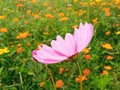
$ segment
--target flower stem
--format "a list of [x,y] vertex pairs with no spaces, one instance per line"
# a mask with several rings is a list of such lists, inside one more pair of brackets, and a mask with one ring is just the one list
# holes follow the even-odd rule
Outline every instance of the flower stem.
[[80,90],[83,90],[82,77],[82,71],[80,67],[78,62],[76,63],[77,65],[79,70],[80,76]]
[[56,87],[54,79],[52,74],[51,71],[47,65],[46,66],[46,67],[50,76],[50,78],[53,84],[54,90],[56,90]]

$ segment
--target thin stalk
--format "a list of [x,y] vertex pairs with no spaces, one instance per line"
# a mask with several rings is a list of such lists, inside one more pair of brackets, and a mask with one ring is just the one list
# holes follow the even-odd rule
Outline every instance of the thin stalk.
[[54,79],[52,74],[51,71],[47,65],[46,66],[46,67],[50,76],[50,78],[53,84],[54,90],[57,90],[56,87]]
[[83,90],[82,77],[82,71],[80,67],[78,62],[76,63],[77,65],[79,70],[80,76],[80,90]]

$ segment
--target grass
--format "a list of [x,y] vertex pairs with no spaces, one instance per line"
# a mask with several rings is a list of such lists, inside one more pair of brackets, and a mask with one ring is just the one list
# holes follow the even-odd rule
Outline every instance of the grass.
[[[49,65],[48,66],[52,74],[55,83],[60,79],[64,85],[56,89],[61,90],[80,90],[80,76],[79,67],[80,67],[82,76],[86,68],[90,71],[89,75],[82,81],[83,86],[83,90],[119,90],[120,86],[120,27],[120,15],[119,11],[120,9],[120,5],[119,0],[87,0],[0,0],[0,89],[3,90],[55,90],[52,82],[51,77],[45,65],[41,63],[35,62],[32,57],[32,51],[37,48],[38,45],[45,44],[50,45],[50,41],[54,39],[58,35],[64,37],[66,33],[73,33],[75,27],[79,26],[80,21],[84,23],[87,22],[94,24],[94,36],[91,42],[87,48],[88,52],[80,52],[79,56],[74,59],[79,65],[77,66],[74,61],[70,62],[62,62],[57,64]],[[61,71],[60,69],[64,69]]]

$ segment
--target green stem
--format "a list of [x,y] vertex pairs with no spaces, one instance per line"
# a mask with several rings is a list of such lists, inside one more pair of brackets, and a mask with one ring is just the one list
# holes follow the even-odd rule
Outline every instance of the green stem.
[[57,90],[56,87],[54,79],[52,74],[48,66],[46,64],[46,67],[50,76],[50,78],[53,84],[54,88],[54,90]]
[[82,77],[82,71],[80,67],[78,62],[76,63],[77,65],[79,70],[81,82],[80,80],[80,90],[83,90]]

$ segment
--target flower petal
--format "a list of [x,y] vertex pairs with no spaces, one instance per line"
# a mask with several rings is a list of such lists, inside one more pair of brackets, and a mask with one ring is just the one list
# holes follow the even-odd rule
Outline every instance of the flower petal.
[[76,52],[76,45],[73,35],[72,35],[69,33],[67,33],[65,37],[65,43],[66,47],[69,52],[70,57],[71,56],[75,54]]
[[91,24],[87,24],[87,22],[84,26],[81,22],[80,25],[79,29],[75,29],[74,33],[74,37],[77,45],[77,51],[79,52],[87,46],[92,38],[93,34],[93,28]]
[[37,61],[45,64],[52,64],[62,62],[64,60],[58,60],[60,61],[56,60],[48,59],[44,59],[39,56],[37,52],[37,50],[34,50],[32,53],[33,58]]
[[54,40],[51,41],[51,45],[54,50],[59,53],[65,56],[69,57],[70,55],[69,56],[69,52],[66,48],[66,47],[65,43],[66,45],[65,40],[62,40],[64,39],[60,36],[57,36],[57,40],[56,41]]
[[63,60],[67,59],[67,57],[60,54],[56,52],[50,47],[46,45],[43,45],[41,49],[36,51],[37,55],[40,55],[38,56],[44,59],[48,59],[57,60],[60,61],[58,60]]

